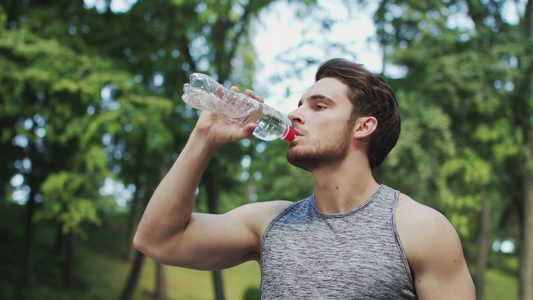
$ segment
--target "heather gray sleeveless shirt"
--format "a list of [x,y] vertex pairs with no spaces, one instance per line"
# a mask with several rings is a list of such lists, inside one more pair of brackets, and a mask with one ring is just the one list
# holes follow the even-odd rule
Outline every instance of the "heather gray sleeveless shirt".
[[371,198],[358,208],[344,213],[328,214],[320,212],[314,205],[314,195],[289,206],[284,210],[269,224],[263,236],[261,255],[261,279],[262,299],[417,299],[408,263],[396,230],[394,215],[399,192],[382,185]]

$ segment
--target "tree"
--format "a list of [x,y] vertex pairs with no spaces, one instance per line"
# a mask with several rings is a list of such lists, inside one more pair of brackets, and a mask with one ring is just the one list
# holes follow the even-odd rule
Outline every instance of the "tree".
[[[519,120],[519,128],[523,130],[523,142],[526,147],[525,157],[527,162],[527,166],[522,172],[524,196],[524,211],[523,215],[524,221],[524,225],[522,230],[523,244],[521,257],[521,261],[523,265],[520,276],[520,295],[521,299],[533,299],[533,238],[530,233],[533,229],[533,191],[532,187],[533,181],[533,170],[531,162],[533,161],[533,134],[531,126],[531,117],[527,120]],[[523,76],[519,82],[516,97],[526,110],[526,116],[531,116],[533,112],[533,108],[531,104],[533,99],[533,60],[531,60],[532,55],[533,35],[533,1],[527,1],[525,16],[523,20],[522,29],[523,40],[526,45],[524,54],[521,59],[518,76]],[[514,110],[516,116],[520,117],[524,114],[524,110]]]
[[[65,236],[69,245],[73,245],[74,233],[79,233],[82,221],[98,221],[97,212],[103,206],[98,202],[102,197],[97,193],[105,177],[112,176],[106,167],[106,146],[101,144],[106,131],[116,132],[117,127],[125,126],[124,132],[132,126],[127,116],[118,116],[114,119],[106,119],[117,107],[152,101],[158,97],[144,97],[147,93],[145,88],[137,83],[133,75],[125,70],[123,61],[114,59],[110,54],[115,50],[112,33],[99,28],[102,20],[112,17],[86,9],[81,5],[58,3],[51,5],[44,0],[22,3],[11,2],[6,4],[7,15],[2,13],[1,55],[0,62],[5,67],[1,78],[5,85],[2,94],[6,109],[2,116],[2,122],[7,125],[3,130],[2,148],[9,151],[7,166],[15,166],[8,175],[17,172],[24,175],[26,184],[31,192],[28,203],[25,256],[26,283],[30,281],[34,216],[36,208],[36,200],[43,201],[42,210],[37,213],[38,218],[55,220],[61,228],[58,237],[59,242]],[[65,286],[71,288],[74,248],[70,247],[65,274]],[[148,118],[134,111],[138,123],[142,123]],[[151,136],[148,140],[153,147],[159,146]],[[107,42],[93,47],[92,41]],[[107,126],[98,126],[104,119]],[[162,126],[151,126],[155,131]],[[158,101],[154,101],[156,107],[161,107]],[[157,179],[151,178],[153,186]],[[59,192],[66,187],[65,193]],[[156,122],[146,122],[151,125]]]
[[[479,299],[483,296],[483,272],[487,264],[490,235],[493,228],[490,219],[502,219],[490,207],[513,207],[517,201],[522,203],[524,209],[528,209],[528,169],[518,162],[529,161],[527,141],[531,133],[530,123],[531,107],[531,75],[527,71],[530,64],[527,53],[531,47],[524,29],[529,13],[518,10],[519,22],[513,23],[503,14],[504,6],[514,4],[506,1],[490,1],[482,3],[471,1],[426,2],[406,1],[382,1],[375,17],[379,41],[384,47],[385,61],[406,67],[406,74],[403,79],[395,81],[396,89],[416,99],[412,107],[435,107],[449,118],[449,131],[455,142],[455,149],[438,159],[442,167],[436,170],[438,175],[431,188],[438,197],[437,206],[444,209],[464,240],[475,240],[468,232],[480,227],[480,242],[477,252],[476,282]],[[531,278],[526,275],[533,266],[527,258],[533,257],[526,237],[521,240],[522,255],[521,298],[530,299]],[[421,144],[424,149],[434,149],[441,142],[433,139]],[[517,194],[514,188],[518,182],[523,192]],[[473,250],[466,249],[467,256],[474,257]],[[527,226],[519,226],[522,233],[529,231]],[[401,160],[406,153],[395,153]],[[475,225],[467,220],[479,220]],[[514,219],[521,219],[522,215],[517,214]],[[532,6],[528,1],[526,11]],[[417,144],[407,148],[418,148]],[[425,111],[418,118],[424,118]]]
[[[54,217],[63,216],[58,220],[63,224],[64,232],[77,231],[79,224],[84,220],[97,220],[94,214],[97,196],[92,191],[97,191],[102,182],[102,177],[105,173],[105,160],[98,148],[99,140],[86,136],[84,140],[80,138],[87,123],[91,122],[91,114],[87,113],[88,109],[98,104],[101,86],[115,79],[123,79],[123,73],[113,68],[113,64],[96,56],[78,53],[54,40],[40,37],[29,30],[25,23],[21,22],[12,29],[6,29],[7,24],[2,24],[0,61],[4,67],[2,75],[3,88],[2,92],[5,110],[2,115],[9,124],[3,130],[3,138],[4,146],[10,142],[21,150],[7,152],[14,155],[8,165],[21,165],[11,170],[25,176],[25,183],[31,192],[28,196],[27,206],[25,259],[26,283],[30,283],[34,214],[36,210],[36,201],[43,201],[45,210],[40,216]],[[52,192],[60,182],[72,184],[70,197],[54,200],[53,193],[44,193],[41,189],[42,183]],[[8,150],[17,150],[16,147],[7,145]],[[16,162],[26,161],[22,165]],[[70,177],[77,178],[69,182]],[[3,21],[7,15],[2,14]],[[9,14],[8,19],[15,18]]]

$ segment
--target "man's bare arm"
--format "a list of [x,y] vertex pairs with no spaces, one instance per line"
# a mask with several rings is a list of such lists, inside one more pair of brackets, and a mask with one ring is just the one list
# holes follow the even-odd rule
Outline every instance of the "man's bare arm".
[[259,248],[261,238],[257,230],[261,230],[262,225],[260,216],[256,216],[256,212],[263,208],[266,213],[263,217],[282,209],[279,202],[244,206],[224,215],[193,214],[195,192],[208,162],[218,147],[225,143],[250,137],[256,125],[250,124],[240,127],[227,123],[214,114],[203,112],[185,147],[172,167],[156,189],[145,210],[134,239],[135,248],[157,261],[168,264],[198,269],[217,269],[234,265],[254,258]]

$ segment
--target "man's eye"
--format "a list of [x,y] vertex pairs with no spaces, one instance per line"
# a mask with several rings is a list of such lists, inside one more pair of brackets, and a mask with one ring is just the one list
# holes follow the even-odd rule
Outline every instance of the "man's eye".
[[321,110],[327,107],[324,106],[322,105],[316,105],[315,108],[315,110]]

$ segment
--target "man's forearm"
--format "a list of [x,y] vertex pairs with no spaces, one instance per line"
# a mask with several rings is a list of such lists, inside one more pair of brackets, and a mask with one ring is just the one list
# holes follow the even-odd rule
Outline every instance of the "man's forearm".
[[180,155],[159,185],[152,196],[146,208],[136,233],[134,240],[134,244],[137,249],[146,254],[155,251],[164,251],[165,246],[174,239],[178,238],[183,232],[191,216],[194,205],[195,192],[204,171],[209,161],[217,147],[209,145],[209,144],[193,133]]

